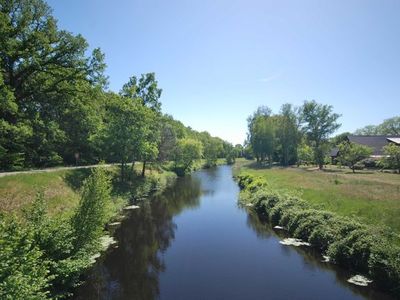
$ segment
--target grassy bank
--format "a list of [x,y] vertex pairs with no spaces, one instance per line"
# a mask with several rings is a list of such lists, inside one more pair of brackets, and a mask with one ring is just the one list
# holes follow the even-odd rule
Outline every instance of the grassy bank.
[[250,163],[247,161],[239,161],[234,172],[244,174],[245,173],[264,178],[268,183],[271,188],[282,191],[287,190],[294,191],[310,204],[313,208],[326,210],[344,216],[350,217],[362,223],[389,227],[395,232],[400,233],[400,182],[400,176],[397,174],[392,174],[370,171],[359,172],[352,174],[351,170],[332,167],[323,171],[318,171],[312,168],[305,167],[295,168],[260,168],[254,163]]
[[41,299],[67,297],[79,281],[80,277],[93,263],[101,251],[107,248],[114,240],[107,235],[104,227],[121,213],[123,207],[136,201],[161,192],[175,181],[176,174],[156,169],[148,171],[145,178],[139,176],[141,165],[136,165],[125,182],[120,181],[118,167],[114,167],[55,171],[50,173],[20,174],[0,178],[0,193],[2,201],[0,217],[0,299]]
[[[92,168],[84,169],[61,170],[50,172],[44,172],[29,174],[18,174],[0,177],[0,212],[7,213],[13,212],[20,216],[23,210],[28,208],[36,196],[38,192],[43,192],[47,205],[48,214],[52,216],[60,214],[69,214],[78,205],[80,197],[80,192],[83,182],[91,173]],[[147,177],[144,179],[139,176],[142,167],[141,163],[136,163],[134,174],[124,183],[119,182],[119,166],[113,166],[107,167],[107,171],[112,179],[112,197],[118,208],[124,202],[128,203],[130,198],[135,196],[138,193],[145,193],[150,183],[156,184],[156,181],[160,181],[160,189],[167,179],[174,176],[171,172],[161,171],[158,169],[151,169],[146,172]]]
[[314,247],[319,249],[323,254],[329,256],[332,262],[354,271],[365,274],[372,278],[379,287],[400,298],[400,255],[399,236],[387,227],[378,227],[358,222],[351,218],[345,217],[337,213],[315,207],[312,203],[300,197],[297,193],[282,189],[277,189],[263,177],[252,174],[243,171],[236,174],[240,188],[241,186],[240,201],[244,204],[253,207],[261,217],[276,225],[282,226],[290,235],[308,242]]

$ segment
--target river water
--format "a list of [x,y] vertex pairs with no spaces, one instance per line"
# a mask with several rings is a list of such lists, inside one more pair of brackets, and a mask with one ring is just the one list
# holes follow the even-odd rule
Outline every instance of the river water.
[[322,262],[319,254],[306,247],[283,246],[279,242],[284,236],[259,220],[254,213],[238,205],[239,188],[232,178],[231,167],[221,166],[214,169],[198,171],[187,177],[178,179],[176,185],[168,190],[161,196],[139,203],[140,208],[132,211],[114,234],[118,244],[101,257],[87,276],[86,282],[77,290],[75,298],[82,299],[290,299],[391,299],[370,287],[359,287],[346,282],[352,274],[331,264]]

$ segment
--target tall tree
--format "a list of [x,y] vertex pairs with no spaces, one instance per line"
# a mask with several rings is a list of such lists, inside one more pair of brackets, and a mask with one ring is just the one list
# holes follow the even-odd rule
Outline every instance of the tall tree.
[[[51,10],[43,0],[0,0],[0,69],[2,85],[0,89],[12,94],[8,99],[8,108],[1,107],[0,117],[5,128],[0,139],[6,139],[16,130],[21,132],[17,144],[5,143],[0,144],[7,156],[2,161],[8,158],[23,166],[44,166],[61,162],[66,141],[76,142],[75,138],[69,128],[65,128],[62,120],[67,118],[68,113],[77,103],[87,105],[92,102],[90,97],[81,97],[87,93],[87,88],[97,88],[102,89],[106,84],[106,79],[103,73],[105,67],[104,56],[99,49],[95,49],[90,57],[84,56],[88,45],[83,37],[57,28],[56,21],[51,14]],[[14,163],[6,165],[2,164],[1,168],[12,168]]]
[[305,101],[301,109],[301,117],[303,124],[303,129],[311,146],[313,149],[315,162],[319,165],[319,169],[323,169],[324,158],[327,147],[329,136],[335,132],[341,125],[337,121],[340,115],[332,112],[333,106],[320,104],[313,100],[311,101]]
[[161,97],[162,89],[158,88],[158,83],[155,77],[155,73],[147,73],[142,75],[138,80],[136,76],[133,76],[130,78],[128,83],[124,84],[120,92],[120,94],[124,97],[135,99],[140,99],[142,104],[154,110],[159,112],[161,109],[161,103],[158,99]]
[[297,148],[300,140],[300,136],[298,122],[298,118],[297,113],[295,109],[291,104],[284,104],[281,108],[280,114],[278,120],[277,130],[276,133],[281,152],[281,163],[286,166],[297,161]]

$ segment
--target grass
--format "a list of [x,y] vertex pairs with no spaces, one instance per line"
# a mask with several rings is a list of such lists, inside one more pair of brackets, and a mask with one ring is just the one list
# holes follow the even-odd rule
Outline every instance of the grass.
[[[21,214],[24,209],[29,207],[38,192],[43,192],[46,200],[49,215],[52,216],[62,213],[69,213],[78,205],[80,198],[80,192],[84,179],[90,175],[92,169],[80,169],[60,170],[49,172],[41,172],[30,174],[18,174],[0,177],[0,212]],[[106,169],[110,171],[112,178],[112,195],[115,203],[122,204],[121,198],[126,198],[129,193],[136,185],[140,184],[141,178],[137,177],[131,182],[121,184],[118,179],[119,173],[119,166],[110,166]],[[135,172],[140,175],[142,163],[135,163]],[[158,173],[158,170],[147,170],[146,174]]]
[[370,171],[356,173],[352,174],[351,170],[331,167],[323,171],[319,171],[312,168],[305,167],[295,168],[296,167],[282,168],[277,167],[269,168],[259,168],[256,164],[240,160],[235,167],[235,172],[246,172],[266,179],[271,188],[281,190],[293,190],[300,194],[302,198],[309,202],[314,208],[327,210],[335,213],[355,219],[362,223],[373,225],[387,226],[397,233],[400,233],[400,176],[397,174],[392,174]]

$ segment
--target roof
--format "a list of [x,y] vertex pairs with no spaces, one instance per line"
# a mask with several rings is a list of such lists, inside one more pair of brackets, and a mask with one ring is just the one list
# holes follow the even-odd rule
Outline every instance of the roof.
[[331,149],[330,156],[333,157],[337,157],[338,155],[339,150],[336,146],[335,148]]
[[350,142],[359,144],[367,146],[373,148],[373,154],[371,155],[383,155],[383,147],[387,145],[390,141],[395,142],[392,139],[400,142],[400,136],[396,136],[376,135],[349,135],[347,137]]
[[395,138],[397,137],[393,138],[387,138],[387,140],[396,144],[400,144],[400,138]]

